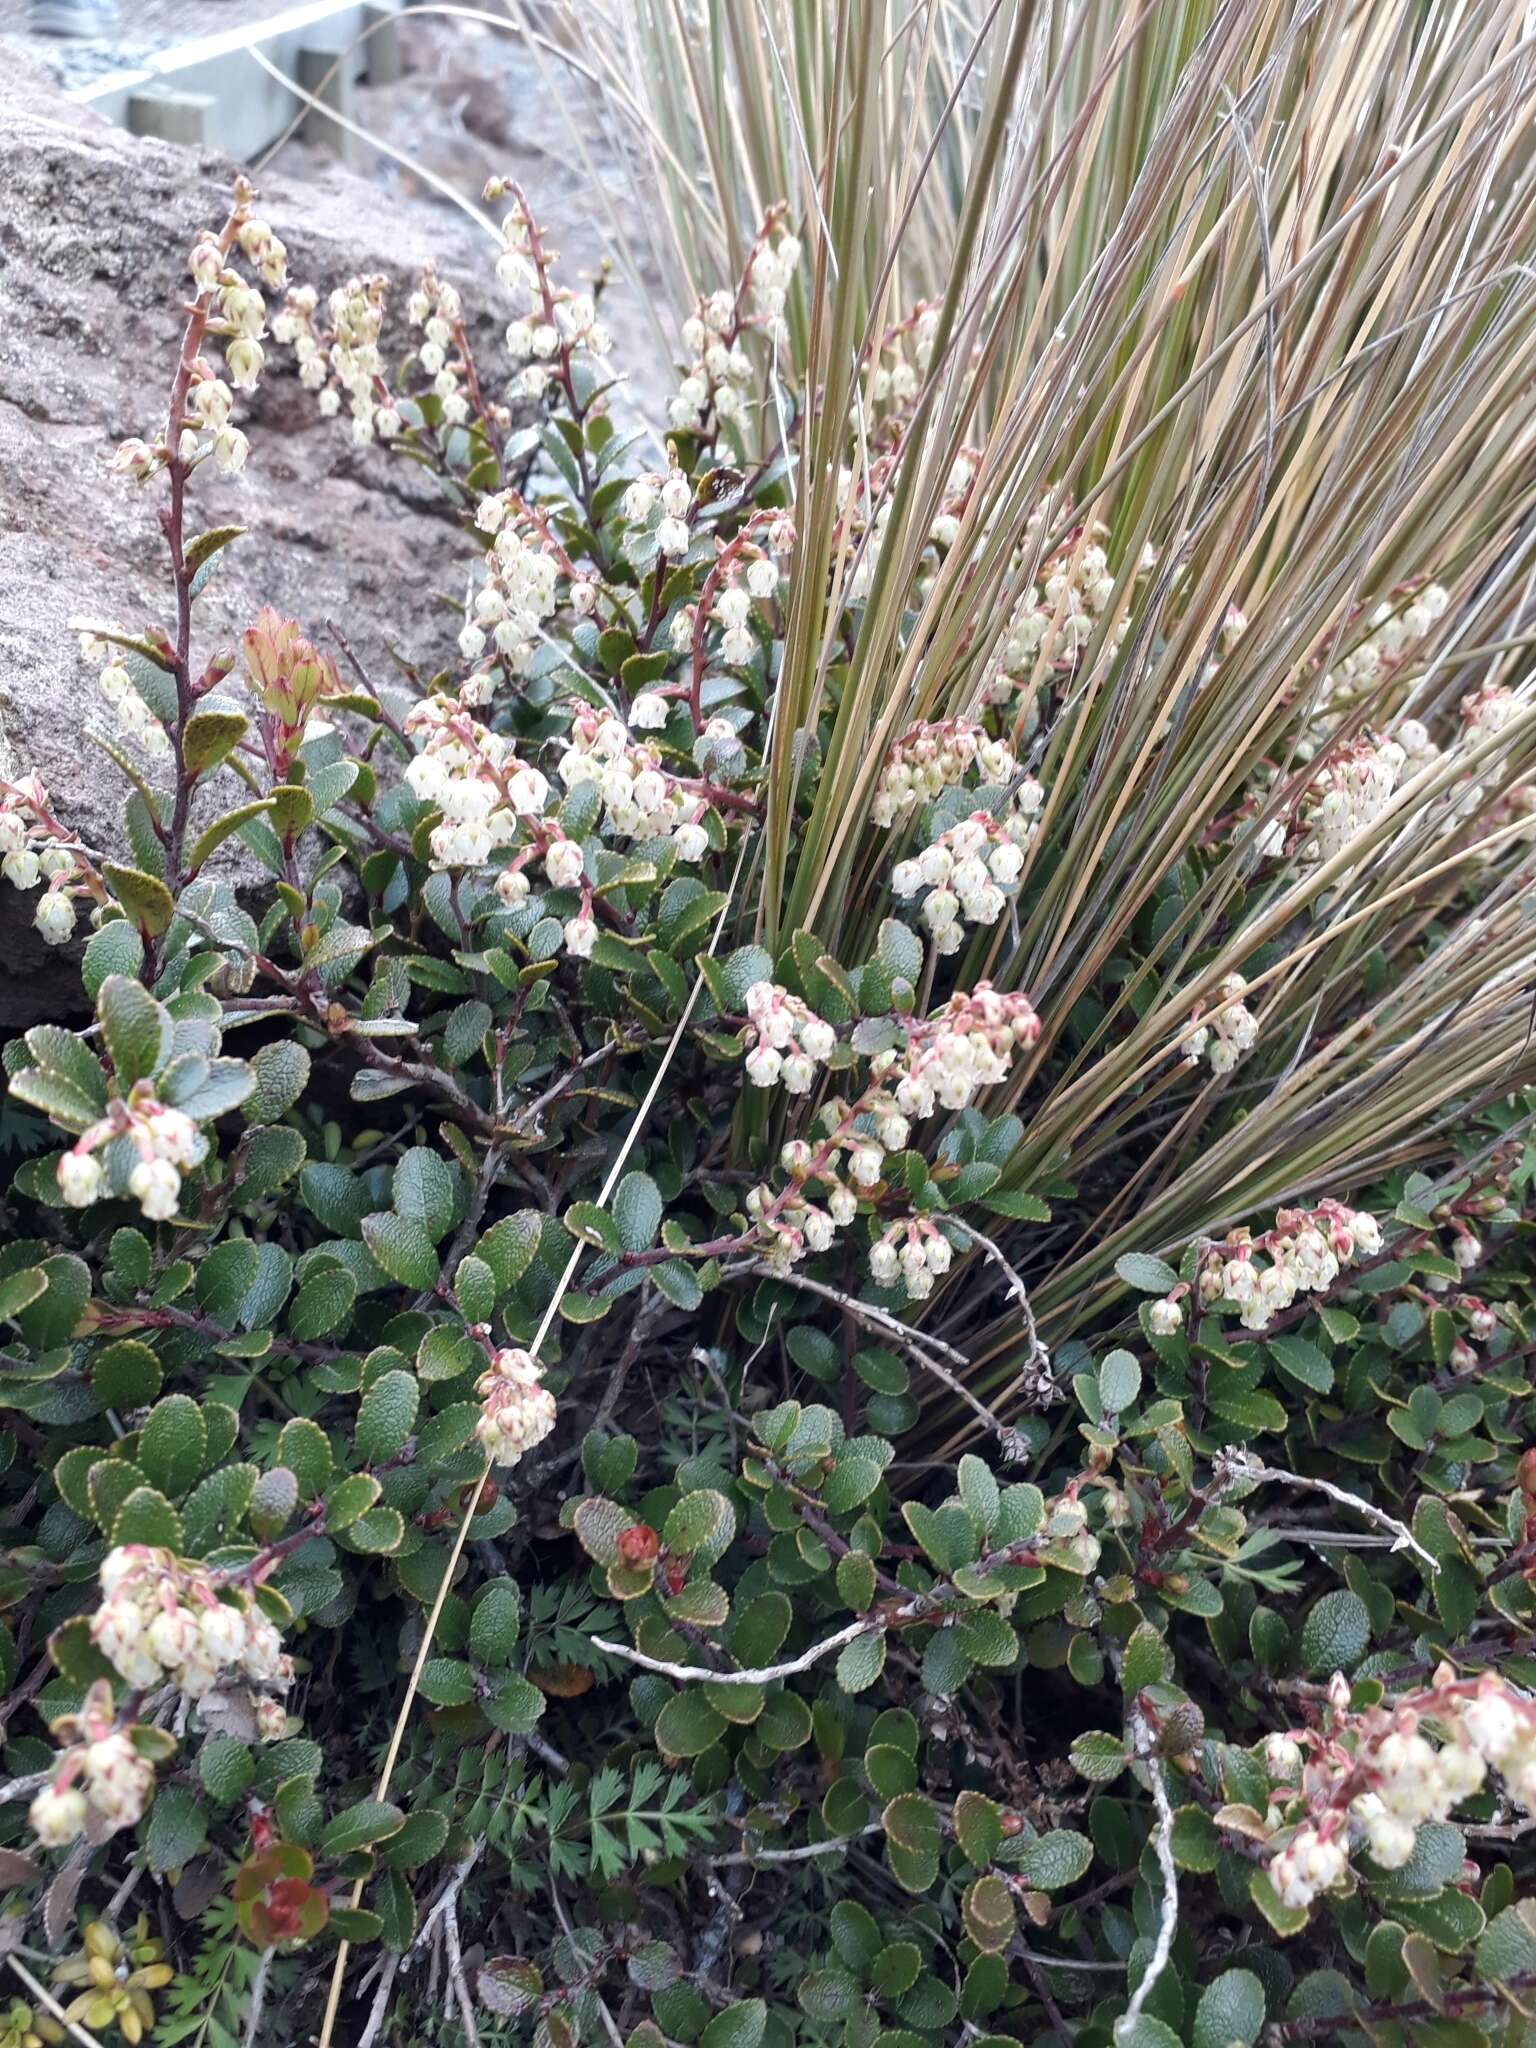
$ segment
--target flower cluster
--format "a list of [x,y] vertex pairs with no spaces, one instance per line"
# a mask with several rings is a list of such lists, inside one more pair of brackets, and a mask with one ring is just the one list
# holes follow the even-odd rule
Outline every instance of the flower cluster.
[[543,1386],[540,1365],[530,1352],[514,1346],[493,1351],[489,1370],[477,1382],[476,1392],[483,1406],[474,1430],[489,1459],[496,1465],[513,1465],[553,1431],[557,1412],[554,1396]]
[[1465,733],[1479,735],[1502,730],[1520,709],[1520,703],[1512,689],[1492,682],[1485,682],[1463,696],[1459,706],[1459,713]]
[[836,1044],[835,1030],[800,999],[767,980],[756,982],[746,991],[745,1006],[749,1020],[744,1036],[746,1077],[756,1087],[768,1087],[780,1082],[791,1093],[807,1093],[813,1084],[817,1067],[830,1057]]
[[924,1299],[932,1293],[936,1278],[949,1270],[953,1256],[953,1247],[936,1224],[926,1217],[913,1217],[893,1223],[872,1245],[869,1256],[870,1273],[878,1285],[891,1286],[899,1281],[910,1299]]
[[689,516],[694,500],[693,486],[684,471],[673,462],[664,476],[656,472],[644,472],[631,481],[623,496],[624,519],[633,526],[645,527],[659,505],[660,516],[655,528],[655,541],[658,552],[665,558],[676,559],[686,554],[690,544]]
[[908,406],[918,393],[921,375],[930,368],[941,309],[934,302],[920,302],[904,320],[883,335],[870,386],[870,397],[876,405]]
[[[210,1148],[206,1136],[186,1112],[158,1101],[148,1080],[135,1081],[126,1099],[111,1099],[103,1117],[89,1127],[58,1161],[57,1178],[61,1198],[68,1207],[84,1208],[115,1192],[123,1161],[131,1157],[124,1181],[126,1192],[138,1201],[144,1216],[160,1222],[176,1216],[181,1199],[182,1175],[202,1163]],[[104,1151],[106,1164],[96,1154]]]
[[[820,1142],[789,1139],[780,1152],[790,1185],[777,1193],[764,1184],[753,1188],[744,1202],[767,1270],[784,1273],[810,1254],[826,1250],[856,1216],[860,1200],[876,1200],[882,1188],[888,1154],[907,1147],[914,1122],[939,1108],[962,1109],[986,1087],[1006,1079],[1014,1049],[1038,1038],[1039,1020],[1025,997],[1000,995],[983,982],[971,994],[958,994],[929,1020],[899,1020],[905,1043],[887,1048],[871,1060],[871,1082],[853,1102],[831,1097],[819,1111]],[[831,1053],[836,1034],[801,1001],[772,983],[760,982],[748,991],[747,1075],[759,1087],[780,1079],[794,1093],[810,1088],[818,1061]],[[884,1286],[902,1278],[910,1294],[924,1296],[949,1263],[947,1239],[935,1244],[933,1227],[917,1220],[886,1232],[870,1252],[871,1275]]]
[[30,1803],[29,1823],[40,1844],[47,1849],[68,1846],[91,1824],[96,1832],[112,1832],[135,1824],[143,1815],[154,1786],[153,1752],[170,1743],[155,1730],[141,1732],[137,1742],[133,1730],[117,1727],[110,1686],[100,1680],[90,1688],[78,1714],[63,1716],[50,1726],[63,1748],[50,1778]]
[[[180,458],[190,466],[209,453],[219,471],[232,475],[244,469],[249,453],[248,437],[229,420],[234,398],[229,383],[219,376],[206,359],[200,356],[192,363],[187,402],[189,416],[182,428],[179,443]],[[252,373],[244,388],[254,388],[256,373]],[[201,438],[205,433],[213,438],[207,444]],[[261,294],[253,292],[251,296],[259,302]],[[251,340],[252,349],[260,346]]]
[[[531,895],[530,864],[540,859],[551,888],[582,888],[581,910],[565,924],[565,946],[578,957],[590,955],[597,934],[582,848],[545,814],[551,791],[546,776],[517,755],[514,743],[477,720],[461,698],[440,694],[420,701],[406,717],[405,732],[424,741],[406,769],[406,781],[416,796],[443,812],[430,837],[433,866],[441,870],[483,868],[501,850],[522,842],[513,858],[498,870],[495,887],[504,906],[516,909]],[[618,837],[670,837],[678,859],[696,862],[709,849],[709,833],[701,821],[709,801],[663,770],[658,748],[634,742],[622,719],[579,705],[557,771],[566,788],[592,783],[601,799],[607,829]],[[718,739],[735,738],[727,724]]]
[[137,742],[147,756],[160,760],[170,755],[170,742],[163,723],[154,714],[134,684],[119,647],[87,627],[80,634],[80,651],[84,662],[99,665],[98,683],[103,696],[113,711],[119,731]]
[[752,364],[740,340],[736,298],[722,289],[699,301],[695,312],[682,323],[682,340],[690,356],[668,408],[669,424],[679,430],[700,431],[711,416],[719,423],[741,417],[745,409],[746,391],[752,380]]
[[[520,820],[540,818],[549,797],[547,777],[518,757],[514,743],[474,718],[459,697],[437,694],[414,705],[404,722],[407,736],[424,738],[422,748],[408,764],[404,777],[416,797],[442,811],[442,820],[430,834],[433,867],[442,870],[486,866],[495,851],[516,841]],[[525,877],[516,897],[527,897],[528,887]]]
[[569,380],[571,358],[582,353],[602,363],[612,349],[612,337],[598,315],[595,294],[552,285],[549,274],[551,260],[521,190],[498,177],[487,184],[484,197],[497,200],[510,188],[515,203],[502,222],[502,249],[496,264],[497,279],[511,292],[527,294],[528,307],[509,322],[505,331],[506,350],[513,361],[522,364],[517,386],[525,398],[542,399],[554,374]]
[[[1313,1209],[1279,1209],[1272,1230],[1255,1238],[1245,1230],[1234,1231],[1223,1241],[1206,1248],[1196,1282],[1201,1302],[1208,1306],[1225,1299],[1237,1304],[1244,1327],[1259,1330],[1303,1293],[1324,1291],[1357,1256],[1374,1256],[1382,1242],[1378,1221],[1368,1212],[1352,1209],[1330,1198]],[[1255,1254],[1267,1254],[1270,1264],[1258,1264]]]
[[784,226],[782,213],[775,208],[767,216],[749,257],[746,278],[750,293],[752,317],[775,339],[782,341],[785,333],[784,317],[789,289],[802,254],[800,241]]
[[231,1598],[221,1598],[219,1584],[206,1567],[159,1548],[136,1544],[114,1547],[103,1560],[100,1573],[103,1601],[90,1623],[91,1640],[131,1687],[148,1688],[167,1678],[189,1699],[204,1698],[225,1671],[235,1670],[252,1681],[286,1689],[292,1678],[292,1659],[283,1650],[277,1629],[249,1592],[229,1587]]
[[1388,808],[1408,755],[1398,740],[1365,737],[1331,751],[1311,784],[1302,857],[1313,862],[1327,861],[1341,852]]
[[753,598],[771,599],[778,591],[778,570],[770,557],[759,557],[747,565],[744,583],[727,574],[718,588],[711,618],[722,629],[719,650],[720,659],[729,666],[742,666],[749,662],[756,651],[757,643],[749,627]]
[[[474,662],[485,652],[488,637],[513,674],[525,673],[543,631],[543,623],[555,609],[560,564],[531,520],[518,515],[523,508],[515,493],[508,491],[480,499],[475,519],[480,530],[495,536],[486,558],[486,578],[477,591],[459,638],[459,647],[466,660]],[[465,686],[464,694],[469,701],[488,702],[494,682],[489,671]]]
[[[943,721],[914,724],[889,748],[871,806],[872,822],[881,827],[899,826],[921,807],[934,801],[944,789],[961,786],[974,768],[985,784],[1005,784],[1018,772],[1014,752],[1002,741],[990,738],[982,726],[960,717]],[[1037,811],[1044,796],[1032,777],[1026,778],[1018,798],[1020,809]]]
[[1240,999],[1248,986],[1242,976],[1234,973],[1224,978],[1217,991],[1221,1007],[1207,1014],[1203,1003],[1192,1012],[1192,1027],[1181,1040],[1180,1048],[1184,1061],[1193,1068],[1207,1057],[1213,1073],[1219,1076],[1229,1074],[1258,1041],[1259,1025],[1255,1015]]
[[[223,236],[206,233],[193,245],[187,264],[194,283],[196,334],[223,340],[223,377],[201,353],[193,356],[186,378],[185,409],[177,426],[174,452],[161,437],[150,443],[133,435],[117,446],[110,464],[113,473],[140,483],[157,473],[173,457],[188,470],[210,455],[219,469],[233,473],[244,468],[248,453],[248,438],[229,421],[234,390],[254,391],[265,366],[266,300],[261,286],[278,291],[286,282],[286,250],[268,222],[249,213],[252,190],[243,179],[236,185],[236,206]],[[259,285],[243,277],[231,260],[237,249],[256,273]]]
[[[714,593],[707,617],[719,628],[718,657],[728,666],[741,667],[752,661],[758,650],[758,641],[751,627],[754,603],[765,604],[778,598],[782,573],[780,560],[794,549],[795,535],[792,521],[784,514],[760,512],[728,543],[724,544],[705,584],[701,603]],[[697,638],[698,606],[682,607],[674,622],[674,645],[682,627],[680,651],[694,649]],[[733,747],[737,744],[734,730],[728,736]]]
[[851,1224],[858,1212],[858,1194],[837,1178],[835,1147],[824,1146],[811,1157],[818,1169],[813,1178],[825,1185],[823,1208],[804,1191],[804,1183],[813,1177],[801,1162],[800,1140],[785,1145],[780,1160],[794,1176],[790,1187],[777,1193],[765,1183],[749,1189],[743,1206],[754,1227],[759,1255],[767,1272],[786,1275],[805,1257],[828,1250],[836,1240],[837,1229]]
[[1383,670],[1402,660],[1445,614],[1450,604],[1449,593],[1438,583],[1429,583],[1406,603],[1383,601],[1371,611],[1365,635],[1322,676],[1318,694],[1319,709],[1351,696],[1356,685],[1374,685]]
[[901,1115],[917,1119],[931,1115],[938,1106],[953,1111],[967,1108],[981,1092],[1007,1079],[1014,1050],[1034,1044],[1040,1035],[1040,1021],[1026,995],[995,991],[988,981],[980,981],[971,992],[958,992],[927,1021],[906,1024],[907,1042],[904,1048],[888,1048],[871,1060],[871,1077],[892,1093]]
[[[363,447],[376,438],[387,441],[402,432],[402,415],[388,395],[379,340],[385,311],[388,280],[382,275],[356,276],[329,292],[326,303],[327,327],[317,326],[318,294],[311,285],[293,288],[272,323],[275,340],[293,346],[303,387],[315,393],[322,416],[335,417],[346,397],[354,442]],[[443,320],[442,345],[447,346],[450,331]],[[448,395],[457,396],[456,378]]]
[[802,252],[797,238],[778,229],[778,213],[767,219],[748,257],[741,286],[736,293],[721,289],[701,299],[682,326],[682,342],[689,357],[668,414],[670,426],[681,431],[703,431],[743,417],[753,368],[741,339],[749,326],[761,327],[773,339],[782,340],[786,297]]
[[[1097,521],[1088,529],[1074,528],[1032,568],[1020,566],[1032,578],[1009,618],[986,690],[987,702],[1009,706],[1029,687],[1037,661],[1048,644],[1052,662],[1070,669],[1085,649],[1113,595],[1116,583],[1102,542],[1109,530]],[[1061,499],[1046,499],[1026,526],[1023,547],[1037,551],[1043,546],[1048,514],[1052,523],[1061,517]],[[1121,618],[1109,643],[1116,648],[1128,629],[1129,619]],[[1151,556],[1144,556],[1141,568],[1151,567]]]
[[[265,287],[273,291],[283,290],[287,279],[287,249],[268,222],[258,216],[250,215],[241,220],[237,233],[237,241],[242,254],[255,269]],[[192,263],[194,274],[199,270],[198,258],[204,246],[201,240]]]
[[[194,246],[188,263],[199,297],[213,295],[217,308],[211,312],[207,330],[225,337],[225,362],[232,385],[241,389],[254,390],[265,362],[259,339],[265,333],[266,305],[262,290],[241,277],[230,263],[228,242],[206,233]],[[236,243],[267,289],[280,291],[286,282],[286,250],[267,222],[246,214],[236,228]]]
[[[1270,1737],[1265,1746],[1265,1765],[1276,1782],[1269,1808],[1285,1836],[1269,1867],[1281,1903],[1300,1910],[1343,1881],[1352,1849],[1361,1846],[1381,1869],[1401,1869],[1411,1860],[1421,1826],[1446,1820],[1457,1805],[1479,1792],[1490,1768],[1499,1772],[1512,1799],[1526,1810],[1536,1809],[1536,1704],[1491,1670],[1474,1680],[1458,1680],[1449,1664],[1441,1666],[1431,1687],[1392,1704],[1351,1712],[1349,1686],[1340,1674],[1331,1681],[1325,1726]],[[1427,1724],[1438,1733],[1438,1744],[1421,1732]]]
[[1271,1878],[1282,1904],[1299,1909],[1308,1908],[1319,1892],[1331,1890],[1344,1875],[1348,1865],[1347,1832],[1342,1828],[1325,1835],[1319,1827],[1308,1825],[1299,1827],[1287,1846],[1275,1856],[1271,1866]]
[[431,390],[439,402],[443,421],[450,426],[462,426],[469,418],[470,402],[467,392],[471,367],[463,335],[461,297],[456,287],[441,278],[429,267],[422,273],[417,287],[408,300],[407,313],[412,325],[423,329],[423,339],[415,351],[419,369],[431,380]]
[[154,1783],[154,1766],[139,1755],[126,1731],[113,1731],[86,1745],[74,1761],[76,1766],[67,1781],[61,1772],[34,1797],[29,1814],[30,1824],[43,1847],[61,1847],[76,1839],[85,1828],[89,1813],[94,1812],[112,1829],[133,1825],[142,1817]]
[[1039,784],[1030,779],[1024,785],[1031,808],[1019,805],[1001,822],[987,811],[978,811],[946,831],[916,857],[897,863],[892,880],[893,893],[904,901],[923,894],[920,914],[940,954],[958,952],[964,937],[962,919],[976,925],[996,924],[1023,869],[1023,849],[1037,829],[1033,815],[1044,798]]
[[76,922],[75,887],[80,875],[79,864],[52,816],[45,787],[35,774],[26,774],[16,783],[0,782],[0,875],[23,892],[46,878],[48,885],[34,909],[34,926],[48,944],[60,944],[71,938]]
[[[709,807],[705,794],[664,770],[660,748],[648,743],[637,743],[621,719],[581,704],[576,711],[556,773],[568,790],[591,782],[601,799],[606,827],[616,837],[631,839],[670,837],[678,859],[689,863],[702,859],[709,846],[709,834],[701,821]],[[735,749],[735,730],[727,720],[707,721],[702,737],[719,748]],[[645,711],[645,722],[655,723],[654,707],[643,696],[636,699],[635,712]]]

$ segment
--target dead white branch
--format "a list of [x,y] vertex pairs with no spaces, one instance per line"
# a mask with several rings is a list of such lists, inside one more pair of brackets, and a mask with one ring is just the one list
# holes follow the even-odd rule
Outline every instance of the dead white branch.
[[674,1663],[647,1655],[621,1643],[601,1638],[591,1639],[597,1648],[680,1683],[707,1683],[719,1685],[760,1685],[773,1683],[803,1673],[824,1658],[877,1627],[884,1627],[884,1617],[878,1623],[867,1618],[858,1620],[794,1658],[772,1666],[755,1669],[720,1670],[709,1667]]
[[1395,1539],[1392,1545],[1393,1550],[1409,1549],[1423,1559],[1432,1573],[1439,1572],[1439,1562],[1414,1536],[1408,1526],[1371,1502],[1325,1479],[1304,1476],[1263,1464],[1250,1453],[1235,1450],[1227,1454],[1224,1462],[1234,1478],[1282,1485],[1293,1490],[1319,1493],[1352,1510],[1364,1519],[1389,1532]]
[[1152,1730],[1139,1712],[1132,1719],[1133,1744],[1143,1758],[1158,1818],[1152,1842],[1164,1883],[1157,1934],[1152,1955],[1124,2013],[1114,2024],[1116,2042],[1131,2041],[1154,1986],[1168,1964],[1177,1927],[1178,1907],[1178,1873],[1172,1850],[1174,1816],[1167,1790],[1162,1763],[1152,1752]]

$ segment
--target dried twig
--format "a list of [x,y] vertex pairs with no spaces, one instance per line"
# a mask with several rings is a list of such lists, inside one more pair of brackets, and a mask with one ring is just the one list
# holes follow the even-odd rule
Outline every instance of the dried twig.
[[1464,1826],[1462,1831],[1467,1840],[1494,1841],[1512,1841],[1521,1839],[1536,1830],[1536,1814],[1531,1814],[1516,1822]]
[[1368,1521],[1390,1532],[1395,1538],[1393,1550],[1408,1548],[1423,1559],[1432,1573],[1439,1572],[1439,1562],[1416,1539],[1407,1525],[1367,1500],[1325,1479],[1304,1476],[1263,1464],[1250,1453],[1235,1449],[1223,1455],[1223,1465],[1229,1469],[1233,1479],[1280,1484],[1295,1490],[1318,1492],[1354,1511]]
[[454,1911],[457,1896],[474,1865],[479,1859],[485,1844],[483,1837],[474,1842],[469,1850],[452,1869],[417,1931],[407,1954],[410,1959],[428,1943],[437,1925]]
[[971,1222],[967,1220],[955,1224],[962,1232],[976,1243],[1003,1273],[1020,1308],[1026,1336],[1031,1349],[1031,1362],[1035,1372],[1052,1385],[1049,1353],[1039,1336],[1027,1290],[1021,1277],[998,1245]]
[[1026,1950],[1020,1950],[1019,1955],[1036,1995],[1045,2011],[1052,2030],[1062,2048],[1074,2048],[1072,2031],[1041,1969],[1039,1960]]
[[64,2009],[48,1988],[27,1969],[13,1952],[6,1952],[5,1959],[33,1997],[63,2026],[71,2037],[85,2048],[103,2048],[103,2044],[83,2027],[68,2018]]
[[107,1906],[105,1916],[109,1924],[115,1925],[121,1912],[145,1873],[147,1866],[143,1861],[135,1861],[117,1888]]
[[28,1799],[49,1782],[53,1774],[51,1769],[27,1774],[0,1785],[0,1804]]
[[789,1849],[765,1849],[737,1851],[711,1859],[712,1867],[756,1866],[766,1864],[782,1864],[808,1860],[847,1851],[856,1840],[868,1835],[883,1832],[883,1823],[873,1821],[858,1829],[851,1835]]
[[[858,1321],[900,1343],[915,1361],[962,1401],[999,1440],[1006,1458],[1017,1456],[1018,1433],[1000,1421],[982,1401],[941,1362],[947,1358],[969,1373],[971,1363],[960,1350],[903,1322],[888,1311],[862,1301],[840,1289],[791,1269],[782,1273],[775,1268],[772,1277],[834,1303]],[[766,1270],[755,1260],[738,1267],[728,1267],[725,1274]]]
[[[694,1977],[701,1984],[710,1987],[724,1955],[732,1932],[741,1920],[742,1910],[736,1899],[746,1880],[734,1872],[718,1879],[714,1874],[714,1862],[703,1874],[708,1894],[715,1902],[715,1910],[700,1932],[694,1950]],[[725,1818],[732,1820],[739,1816],[746,1804],[746,1797],[739,1779],[733,1777],[725,1792]]]
[[363,2033],[359,2039],[358,2048],[372,2048],[383,2027],[390,1997],[401,1958],[393,1954],[386,1954],[381,1963],[378,1985]]
[[[771,1277],[834,1303],[859,1321],[885,1334],[914,1351],[935,1354],[968,1371],[971,1363],[963,1352],[941,1339],[907,1324],[886,1310],[861,1300],[836,1287],[813,1278],[795,1268],[785,1272],[773,1271]],[[722,1271],[725,1279],[768,1271],[760,1261],[753,1259],[727,1265]]]
[[801,1673],[875,1627],[884,1627],[886,1616],[877,1621],[861,1618],[796,1657],[776,1665],[755,1669],[721,1670],[703,1666],[678,1664],[649,1656],[623,1644],[596,1637],[591,1639],[597,1648],[680,1683],[705,1682],[722,1685],[755,1685],[772,1683]]
[[1074,1956],[1055,1956],[1016,1947],[1012,1952],[1036,1967],[1059,1969],[1063,1971],[1114,1974],[1123,1972],[1125,1966],[1122,1962],[1092,1960]]
[[1144,1717],[1138,1712],[1132,1719],[1137,1750],[1143,1753],[1146,1771],[1158,1818],[1152,1841],[1164,1883],[1157,1936],[1152,1954],[1123,2016],[1115,2022],[1114,2035],[1117,2043],[1131,2040],[1154,1985],[1169,1962],[1177,1925],[1178,1907],[1178,1873],[1172,1850],[1174,1818],[1161,1762],[1151,1751],[1152,1733]]
[[566,1775],[570,1768],[569,1760],[553,1745],[535,1731],[529,1730],[516,1739],[528,1751],[535,1755],[550,1769],[560,1776]]
[[464,1969],[457,1915],[457,1900],[462,1887],[485,1847],[485,1841],[482,1837],[473,1842],[467,1853],[456,1863],[422,1922],[404,1959],[406,1968],[410,1968],[417,1953],[426,1947],[440,1926],[449,1983],[459,2007],[468,2048],[479,2048],[479,2037]]
[[457,1890],[455,1886],[443,1917],[444,1938],[447,1952],[449,1980],[459,2006],[468,2048],[480,2048],[480,2040],[474,2014],[474,2008],[464,1970],[456,1906]]
[[271,1967],[276,1950],[270,1946],[263,1949],[251,1989],[249,2008],[242,2040],[244,2048],[254,2048],[258,2035]]

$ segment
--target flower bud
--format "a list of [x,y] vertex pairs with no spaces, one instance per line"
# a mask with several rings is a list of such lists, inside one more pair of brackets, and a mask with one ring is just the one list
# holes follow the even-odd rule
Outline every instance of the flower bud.
[[238,335],[228,343],[224,354],[231,384],[237,389],[254,390],[264,367],[264,352],[259,341],[248,335]]
[[177,1168],[165,1159],[139,1160],[129,1176],[129,1189],[147,1218],[159,1221],[168,1220],[176,1215],[180,1200],[181,1180]]
[[61,1195],[66,1205],[79,1208],[90,1206],[99,1197],[103,1177],[99,1163],[91,1154],[71,1151],[64,1154],[58,1162],[57,1177]]
[[50,1784],[38,1792],[29,1808],[29,1822],[41,1845],[46,1848],[64,1847],[76,1840],[84,1829],[87,1815],[87,1804],[84,1794],[75,1787],[60,1789]]
[[61,890],[50,890],[39,899],[34,914],[34,925],[47,944],[56,945],[63,943],[71,937],[76,923],[76,912],[73,899]]
[[654,1563],[660,1552],[660,1539],[654,1529],[643,1523],[629,1526],[619,1532],[615,1543],[624,1564],[632,1569],[642,1569]]

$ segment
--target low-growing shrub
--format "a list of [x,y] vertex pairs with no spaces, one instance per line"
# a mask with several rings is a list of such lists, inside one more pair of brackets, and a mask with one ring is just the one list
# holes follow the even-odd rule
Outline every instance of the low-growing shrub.
[[[1,2041],[258,2042],[988,2045],[1516,2038],[1536,1992],[1536,1922],[1521,1845],[1536,1803],[1536,1475],[1531,1410],[1532,756],[1528,648],[1530,111],[1507,6],[1446,31],[1417,11],[1169,5],[945,22],[848,0],[821,18],[722,22],[716,92],[782,126],[740,137],[754,211],[711,175],[723,263],[682,324],[678,396],[659,437],[627,417],[600,288],[565,279],[521,193],[496,183],[505,355],[471,354],[459,288],[429,273],[399,309],[380,278],[297,285],[249,186],[199,242],[165,423],[115,456],[161,520],[171,579],[157,620],[80,622],[127,787],[121,847],[89,848],[33,776],[2,786],[3,869],[55,943],[85,924],[82,1016],[7,1046],[8,1128],[24,1144],[0,1254],[5,1758]],[[464,530],[467,587],[434,676],[366,674],[341,623],[258,614],[233,648],[204,644],[197,599],[239,528],[197,529],[199,472],[259,461],[235,415],[277,359],[372,459],[420,464]],[[687,37],[656,25],[655,74],[630,99],[687,77]]]

